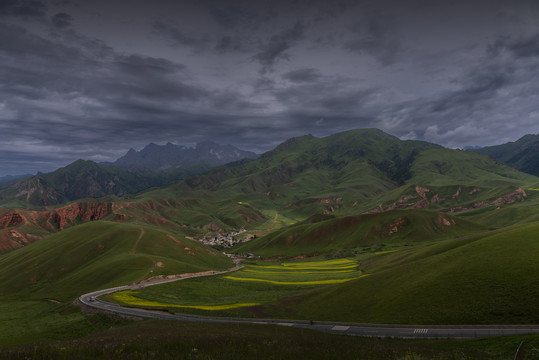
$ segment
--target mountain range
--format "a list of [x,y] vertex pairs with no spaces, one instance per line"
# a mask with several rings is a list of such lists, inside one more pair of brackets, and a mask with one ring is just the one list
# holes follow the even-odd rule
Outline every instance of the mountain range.
[[[111,166],[80,161],[50,174],[40,175],[20,182],[0,192],[1,202],[5,208],[0,213],[4,218],[2,236],[14,246],[23,237],[23,243],[28,243],[49,233],[90,220],[104,218],[119,221],[139,221],[166,226],[194,235],[200,235],[209,231],[220,232],[252,226],[267,221],[269,214],[279,214],[282,224],[299,222],[318,214],[345,216],[376,213],[406,209],[427,209],[449,213],[468,213],[468,219],[477,218],[480,224],[489,226],[491,216],[501,216],[500,223],[516,222],[513,216],[502,216],[512,209],[509,205],[523,203],[534,195],[522,188],[533,188],[539,179],[496,162],[485,156],[471,152],[447,149],[427,142],[402,140],[375,129],[362,129],[337,134],[323,138],[317,138],[309,135],[290,139],[256,159],[239,161],[216,167],[204,174],[193,175],[165,186],[158,187],[125,197],[154,185],[150,178]],[[94,203],[111,203],[106,213],[101,212],[99,217],[92,215],[96,207],[71,204],[77,208],[42,209],[44,205],[51,206],[90,197],[101,197],[111,194],[122,197],[109,197],[90,201]],[[9,210],[15,207],[34,207],[30,212]],[[43,213],[36,215],[38,208]]]
[[222,146],[216,143],[209,141],[205,141],[197,144],[194,148],[173,144],[169,142],[165,145],[159,145],[151,143],[139,151],[131,149],[124,155],[111,164],[115,166],[129,170],[135,170],[143,168],[156,170],[160,170],[204,164],[209,165],[221,165],[246,158],[252,159],[258,157],[255,153],[248,151],[241,150],[232,145],[226,145]]
[[205,172],[218,165],[247,158],[256,158],[255,153],[238,149],[231,145],[222,146],[213,142],[207,141],[198,144],[193,148],[176,145],[169,143],[162,146],[151,143],[140,151],[130,150],[122,157],[112,163],[105,163],[99,164],[92,161],[78,160],[71,164],[50,173],[24,177],[6,178],[4,182],[0,182],[4,189],[0,189],[0,204],[7,207],[18,207],[22,208],[54,206],[66,202],[86,198],[97,198],[109,195],[122,196],[136,193],[154,186],[161,186],[188,176]]

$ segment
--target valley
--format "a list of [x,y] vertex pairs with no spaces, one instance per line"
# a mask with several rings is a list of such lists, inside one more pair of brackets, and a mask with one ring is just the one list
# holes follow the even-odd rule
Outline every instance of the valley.
[[[329,343],[349,341],[335,335],[312,333],[310,322],[326,322],[340,334],[339,323],[393,324],[398,328],[407,328],[415,339],[423,334],[414,330],[447,326],[527,326],[518,336],[533,330],[539,319],[536,312],[539,296],[536,278],[538,246],[535,235],[539,229],[539,179],[476,153],[449,149],[421,141],[401,140],[376,129],[351,130],[323,138],[308,136],[292,138],[259,157],[225,164],[162,186],[116,194],[111,190],[57,199],[47,204],[35,202],[38,189],[24,197],[10,197],[10,188],[0,193],[0,296],[0,355],[39,342],[45,347],[53,341],[63,341],[68,349],[95,336],[123,338],[111,326],[135,333],[143,328],[178,329],[188,325],[156,320],[139,321],[84,313],[73,304],[82,294],[122,286],[121,291],[99,296],[97,300],[159,312],[163,319],[176,314],[210,317],[217,322],[223,317],[248,319],[267,325],[219,324],[215,329],[234,329],[231,338],[250,329],[254,337],[281,338],[271,335],[288,333],[300,343],[323,338]],[[503,358],[513,350],[515,338],[506,338],[507,347],[497,348],[491,343],[472,340],[478,354],[463,341],[406,342],[407,346],[423,354],[440,353],[438,346],[448,346],[447,353],[456,358]],[[407,350],[393,339],[375,339],[371,346],[382,348],[385,343],[395,347],[394,359]],[[213,324],[195,324],[198,340],[207,345]],[[82,181],[72,171],[64,171],[63,189],[71,189]],[[147,287],[150,281],[179,279],[195,273],[208,275]],[[303,329],[273,325],[273,319],[304,324]],[[233,259],[241,258],[242,268],[230,273],[220,273],[235,266]],[[443,337],[438,332],[428,330],[433,337]],[[537,335],[528,335],[528,341],[537,341]],[[78,162],[79,167],[95,165]]]

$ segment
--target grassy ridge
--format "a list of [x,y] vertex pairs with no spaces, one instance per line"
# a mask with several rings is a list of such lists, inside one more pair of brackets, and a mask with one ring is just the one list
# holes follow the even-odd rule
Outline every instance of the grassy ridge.
[[29,246],[12,252],[0,257],[0,280],[2,284],[1,295],[18,294],[24,293],[26,299],[36,299],[50,297],[62,301],[71,299],[85,292],[128,283],[152,274],[202,271],[210,269],[224,269],[231,266],[230,260],[218,252],[196,242],[185,239],[175,234],[177,238],[163,230],[146,226],[99,221],[76,226],[46,238]]
[[70,304],[74,299],[84,293],[109,287],[128,284],[154,275],[226,269],[233,265],[229,259],[220,253],[199,243],[186,239],[180,234],[149,226],[98,221],[73,227],[25,247],[0,256],[0,346],[22,343],[32,343],[38,339],[45,340],[78,337],[109,326],[110,320],[104,320],[94,324],[93,319],[81,314],[80,310]]
[[422,210],[401,210],[375,214],[371,214],[339,218],[315,217],[303,222],[273,232],[266,236],[235,247],[232,251],[240,253],[251,253],[262,256],[294,256],[306,254],[324,254],[371,245],[383,243],[413,242],[438,239],[451,238],[475,232],[483,231],[485,228],[465,220],[459,219],[446,214]]

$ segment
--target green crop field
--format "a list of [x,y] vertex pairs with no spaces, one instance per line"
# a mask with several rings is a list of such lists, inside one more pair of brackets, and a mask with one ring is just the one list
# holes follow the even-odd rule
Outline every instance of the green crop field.
[[242,269],[233,273],[209,277],[188,279],[168,284],[151,287],[135,291],[124,291],[105,296],[103,298],[123,305],[150,308],[164,308],[173,311],[184,311],[200,313],[200,310],[215,312],[231,315],[255,316],[257,311],[255,307],[264,304],[268,305],[277,300],[292,293],[329,285],[344,283],[364,276],[359,269],[356,261],[345,259],[293,262],[276,263],[248,264]]

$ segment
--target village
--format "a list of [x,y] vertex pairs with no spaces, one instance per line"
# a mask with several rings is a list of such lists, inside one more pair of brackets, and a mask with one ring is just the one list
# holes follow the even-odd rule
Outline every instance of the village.
[[246,231],[243,227],[240,229],[229,233],[225,233],[217,234],[217,236],[206,237],[199,240],[201,242],[206,245],[213,246],[220,246],[224,248],[229,248],[235,245],[240,243],[249,241],[253,239],[255,236],[250,234],[245,236],[239,236]]

